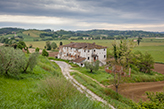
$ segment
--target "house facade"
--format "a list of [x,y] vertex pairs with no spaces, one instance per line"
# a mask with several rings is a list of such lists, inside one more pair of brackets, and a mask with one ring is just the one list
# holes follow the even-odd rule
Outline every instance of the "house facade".
[[71,60],[75,63],[76,63],[80,66],[84,66],[84,62],[86,61],[90,62],[98,60],[100,61],[100,65],[102,65],[106,64],[107,47],[102,47],[104,46],[97,45],[94,43],[77,43],[71,42],[70,44],[64,45],[60,47],[58,55],[58,58],[69,60]]

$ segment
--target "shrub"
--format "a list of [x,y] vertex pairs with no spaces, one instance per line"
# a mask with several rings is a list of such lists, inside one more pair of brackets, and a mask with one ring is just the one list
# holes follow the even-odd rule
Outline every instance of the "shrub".
[[37,47],[35,50],[35,52],[39,52],[40,49]]
[[44,49],[43,48],[42,55],[43,56],[44,56],[48,57],[49,55],[49,53]]

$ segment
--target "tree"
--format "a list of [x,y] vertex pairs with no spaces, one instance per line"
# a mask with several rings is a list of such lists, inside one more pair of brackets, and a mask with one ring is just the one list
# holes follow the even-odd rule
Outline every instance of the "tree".
[[51,43],[51,48],[56,49],[57,47],[56,43],[54,42]]
[[121,66],[115,65],[112,67],[112,71],[114,76],[113,80],[113,84],[116,89],[117,94],[118,92],[118,88],[121,82],[121,74],[123,71],[123,67]]
[[139,71],[147,73],[150,73],[152,71],[150,70],[154,68],[154,60],[152,56],[148,53],[147,52],[144,54],[139,51],[136,51],[136,53],[135,51],[131,60],[131,64],[135,65],[132,67],[136,67],[139,68]]
[[47,50],[51,50],[51,45],[50,41],[47,41],[46,44],[46,48]]
[[61,41],[59,45],[62,46],[63,44]]
[[44,56],[48,57],[49,55],[49,53],[44,49],[43,48],[42,55],[43,56]]
[[25,54],[19,49],[15,49],[12,47],[0,47],[0,72],[5,75],[7,76],[12,75],[16,75],[20,73],[20,69],[22,66],[23,65],[26,63],[24,59],[25,59]]
[[92,74],[93,71],[97,71],[99,68],[99,61],[97,59],[94,63],[93,61],[91,62],[87,62],[87,60],[84,64],[86,69],[89,69]]
[[141,37],[138,37],[137,42],[138,42],[138,46],[139,45],[142,39]]
[[24,71],[24,74],[29,66],[32,71],[33,69],[37,63],[37,58],[39,54],[36,52],[34,53],[32,53],[27,60],[27,58],[24,60],[26,61],[22,67],[23,69],[23,73]]
[[35,52],[39,52],[40,49],[37,47],[35,50]]
[[23,48],[27,47],[24,41],[19,41],[17,45],[17,48],[23,49]]

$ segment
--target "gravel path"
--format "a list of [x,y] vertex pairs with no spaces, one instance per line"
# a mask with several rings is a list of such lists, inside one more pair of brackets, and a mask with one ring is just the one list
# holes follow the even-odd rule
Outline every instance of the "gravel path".
[[70,68],[71,66],[70,65],[66,63],[61,61],[58,61],[50,60],[57,63],[60,67],[65,78],[71,82],[77,89],[78,90],[82,93],[85,93],[87,97],[90,97],[94,100],[96,100],[105,104],[105,105],[109,105],[110,108],[115,109],[112,105],[108,104],[107,101],[104,100],[100,97],[95,94],[84,86],[76,81],[70,74],[69,71],[70,73]]

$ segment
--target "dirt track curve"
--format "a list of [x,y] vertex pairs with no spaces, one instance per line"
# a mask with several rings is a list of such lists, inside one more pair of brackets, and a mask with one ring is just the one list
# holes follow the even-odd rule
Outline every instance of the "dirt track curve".
[[78,90],[82,93],[85,93],[87,97],[90,97],[94,100],[96,100],[105,104],[106,106],[107,104],[110,108],[115,109],[112,105],[108,104],[107,101],[104,100],[100,97],[95,94],[84,86],[76,81],[70,74],[69,71],[70,73],[70,65],[66,63],[61,61],[58,61],[50,60],[57,63],[61,69],[63,74],[65,78],[71,82],[77,89]]

